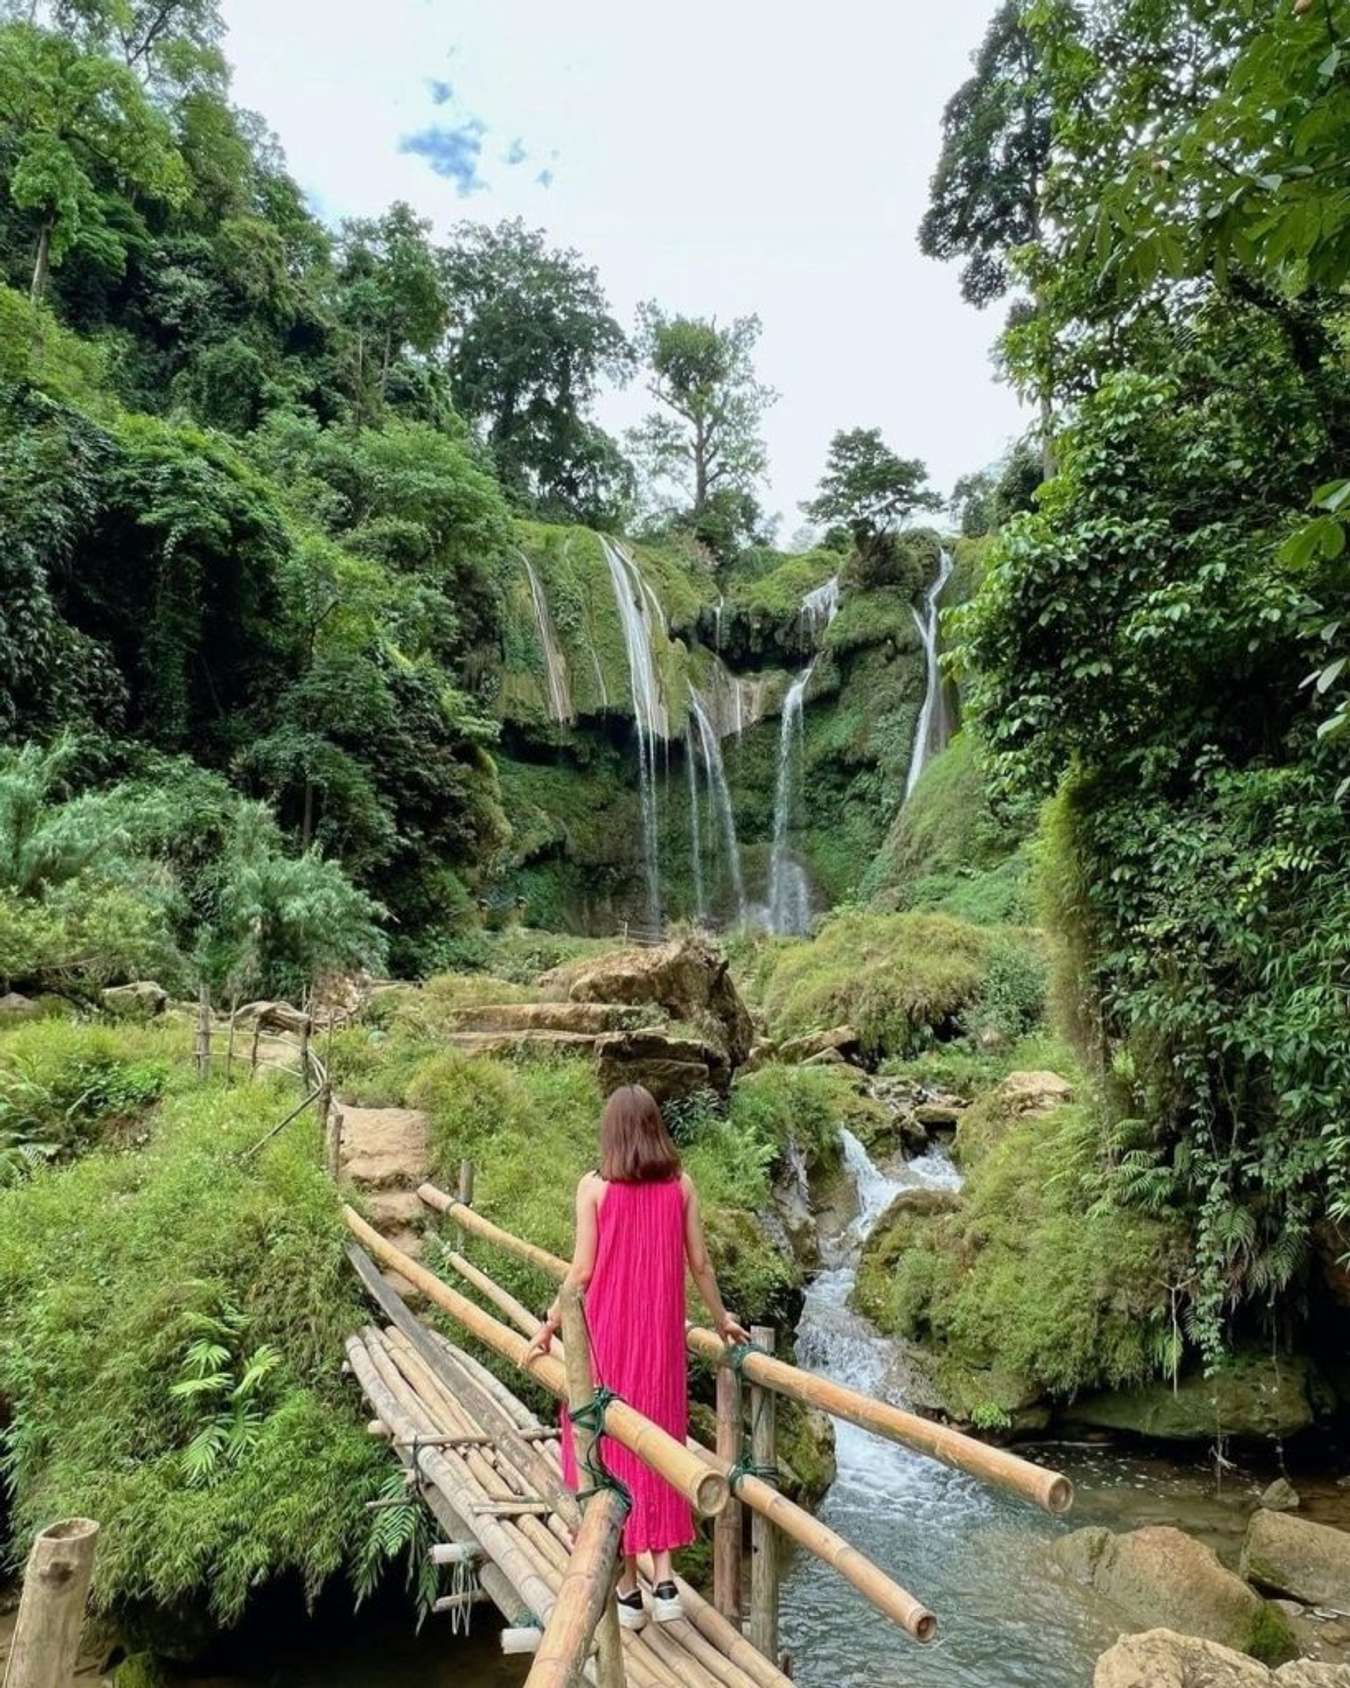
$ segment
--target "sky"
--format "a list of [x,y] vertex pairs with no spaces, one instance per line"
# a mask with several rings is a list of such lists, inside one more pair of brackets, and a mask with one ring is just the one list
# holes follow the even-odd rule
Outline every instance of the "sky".
[[[260,112],[279,137],[292,171],[324,219],[374,214],[401,197],[445,233],[462,218],[491,222],[518,215],[596,265],[618,320],[630,327],[639,300],[724,321],[753,311],[763,321],[757,371],[781,396],[765,421],[771,464],[764,508],[781,514],[784,541],[800,523],[799,502],[812,494],[835,429],[877,425],[900,455],[922,457],[944,495],[959,475],[994,461],[1031,418],[995,376],[989,357],[1002,309],[977,312],[960,298],[957,269],[922,257],[915,238],[938,148],[941,109],[964,77],[997,0],[839,0],[807,7],[798,0],[689,0],[660,8],[647,0],[364,0],[224,0],[236,100]],[[651,402],[639,383],[601,396],[597,418],[616,432],[640,418]]]

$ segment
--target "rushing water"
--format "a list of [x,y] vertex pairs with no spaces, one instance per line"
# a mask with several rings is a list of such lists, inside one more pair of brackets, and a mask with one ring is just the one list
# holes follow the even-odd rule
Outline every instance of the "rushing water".
[[647,916],[652,928],[659,929],[663,920],[659,861],[656,774],[656,746],[666,738],[666,719],[652,654],[651,621],[653,606],[664,627],[664,614],[633,560],[621,546],[602,538],[624,639],[630,682],[630,691],[638,743],[643,866],[646,884]]
[[[736,831],[734,815],[719,739],[710,719],[703,699],[691,683],[690,690],[691,723],[696,727],[711,799],[720,831],[721,846],[726,858],[737,920],[745,919],[746,897],[739,842]],[[691,818],[696,852],[698,817],[696,811]]]
[[[789,840],[800,782],[799,777],[804,751],[804,699],[818,659],[818,653],[792,681],[782,704],[766,919],[770,930],[778,934],[799,935],[808,932],[812,913],[810,887],[804,868],[790,853]],[[798,623],[816,645],[837,614],[841,594],[838,575],[804,595],[798,610]]]
[[917,608],[912,611],[925,653],[926,671],[925,694],[917,724],[906,781],[905,797],[909,798],[927,762],[944,747],[950,737],[951,725],[938,655],[939,615],[938,600],[952,572],[953,558],[945,549],[941,552],[938,573],[926,592],[922,615]]
[[[784,1642],[797,1662],[796,1681],[814,1688],[1087,1688],[1096,1655],[1120,1633],[1119,1616],[1094,1605],[1061,1579],[1045,1561],[1046,1542],[1065,1526],[967,1476],[836,1420],[837,1475],[820,1515],[939,1615],[939,1640],[925,1648],[908,1642],[822,1563],[807,1554],[795,1557],[782,1594]],[[808,1292],[797,1339],[799,1364],[904,1405],[899,1349],[847,1306],[861,1242],[902,1188],[955,1189],[960,1180],[947,1154],[936,1149],[907,1163],[893,1178],[879,1173],[856,1138],[844,1133],[845,1161],[858,1190],[859,1214]]]
[[551,718],[558,723],[571,722],[575,717],[570,695],[565,660],[558,644],[543,585],[528,557],[521,553],[531,593],[537,629],[546,667]]

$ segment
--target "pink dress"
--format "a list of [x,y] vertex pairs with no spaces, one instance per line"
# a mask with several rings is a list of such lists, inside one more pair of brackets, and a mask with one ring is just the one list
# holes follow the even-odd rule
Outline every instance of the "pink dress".
[[[688,1414],[685,1344],[685,1196],[680,1178],[664,1182],[643,1184],[608,1183],[599,1207],[596,1262],[585,1300],[596,1379],[684,1445]],[[696,1539],[689,1503],[637,1456],[606,1436],[600,1444],[606,1470],[626,1485],[633,1499],[622,1538],[625,1554],[677,1549]],[[570,1426],[564,1409],[562,1447],[565,1480],[574,1489],[586,1485],[586,1473],[579,1484]]]

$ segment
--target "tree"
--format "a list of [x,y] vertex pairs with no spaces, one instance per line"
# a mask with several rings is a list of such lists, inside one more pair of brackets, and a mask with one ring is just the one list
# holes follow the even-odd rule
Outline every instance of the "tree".
[[114,274],[123,270],[128,240],[127,213],[134,218],[134,206],[115,203],[141,194],[170,205],[181,203],[187,190],[186,175],[167,120],[150,104],[133,71],[102,56],[81,53],[73,41],[26,24],[13,24],[0,29],[0,148],[7,154],[9,195],[15,205],[36,218],[31,294],[35,301],[45,297],[50,271],[77,245]]
[[873,559],[885,552],[894,533],[918,510],[942,509],[942,498],[927,485],[928,471],[919,459],[902,460],[883,441],[880,428],[859,428],[834,434],[817,496],[800,507],[808,518],[827,527],[837,522],[848,526],[860,555]]
[[[920,224],[919,243],[924,254],[943,261],[965,257],[960,286],[964,297],[979,308],[1006,295],[1015,282],[1009,256],[1015,249],[1039,243],[1042,237],[1041,194],[1050,161],[1051,131],[1049,91],[1040,70],[1036,43],[1023,23],[1024,0],[1003,0],[974,59],[974,73],[958,90],[944,110],[942,151],[930,187],[930,205]],[[1052,472],[1050,378],[1047,372],[1040,387],[1046,477]]]
[[543,230],[529,230],[517,218],[495,227],[463,222],[440,258],[452,316],[448,358],[454,400],[459,411],[484,430],[501,478],[514,497],[549,513],[598,524],[612,519],[632,494],[632,472],[611,438],[585,415],[602,377],[625,382],[633,371],[633,348],[612,314],[597,274],[574,249],[548,249]]
[[667,314],[652,301],[639,307],[638,349],[650,370],[649,389],[665,410],[650,415],[629,434],[629,441],[655,481],[676,481],[688,497],[687,518],[697,525],[716,493],[750,493],[767,468],[767,450],[760,431],[764,414],[779,396],[756,378],[752,355],[762,328],[757,316],[738,317],[725,329],[712,320]]
[[429,356],[441,341],[449,320],[449,307],[436,254],[429,241],[430,221],[418,218],[406,203],[397,202],[379,218],[344,221],[339,241],[338,312],[350,339],[349,384],[358,423],[369,419],[385,403],[394,364],[409,354]]
[[208,85],[223,92],[228,72],[218,44],[226,31],[218,0],[2,0],[0,12],[35,23],[39,17],[48,20],[52,29],[73,39],[85,51],[118,58],[166,101]]

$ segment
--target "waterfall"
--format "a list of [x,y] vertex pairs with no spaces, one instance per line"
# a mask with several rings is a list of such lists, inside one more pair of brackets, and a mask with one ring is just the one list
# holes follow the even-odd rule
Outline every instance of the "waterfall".
[[[790,855],[788,845],[795,800],[796,773],[804,755],[804,698],[818,659],[818,652],[790,685],[782,705],[768,895],[767,916],[771,932],[799,936],[808,930],[811,917],[810,887],[803,867]],[[815,645],[838,613],[840,594],[838,575],[804,595],[798,610],[798,624],[809,633]]]
[[575,718],[568,685],[565,661],[558,644],[543,585],[528,557],[522,552],[521,557],[527,576],[533,603],[536,624],[547,672],[550,716],[556,723],[571,723]]
[[689,688],[691,720],[697,727],[709,789],[721,829],[735,900],[737,920],[743,920],[746,913],[746,899],[742,866],[733,810],[718,736],[713,727],[703,700],[692,683]]
[[720,654],[722,646],[722,626],[724,606],[724,594],[720,594],[713,611],[714,623],[714,650]]
[[702,920],[706,913],[701,837],[701,828],[695,735],[696,725],[692,708],[686,730],[686,744],[690,805],[690,826],[692,869],[694,885],[696,918]]
[[601,536],[601,541],[610,574],[623,635],[630,679],[630,690],[638,743],[643,865],[646,881],[648,918],[655,931],[662,925],[656,777],[656,743],[666,738],[666,714],[662,705],[652,653],[650,614],[654,599],[634,561],[622,547]]
[[953,562],[951,554],[945,548],[940,554],[939,571],[925,593],[923,612],[911,609],[925,652],[926,674],[925,695],[918,719],[905,786],[905,800],[911,795],[928,761],[945,746],[951,731],[938,656],[938,600],[952,572]]

